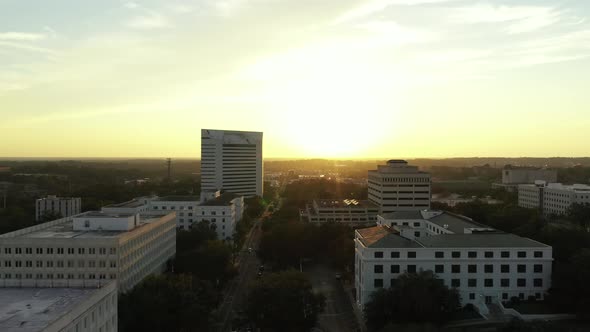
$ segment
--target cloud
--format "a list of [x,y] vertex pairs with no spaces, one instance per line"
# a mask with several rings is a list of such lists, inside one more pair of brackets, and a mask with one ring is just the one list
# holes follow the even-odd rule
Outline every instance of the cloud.
[[155,29],[169,27],[170,23],[166,17],[156,12],[151,11],[143,15],[136,16],[130,19],[126,24],[129,27],[136,29]]
[[334,20],[334,24],[337,24],[369,16],[370,15],[384,10],[390,6],[399,5],[403,5],[410,6],[428,4],[442,3],[444,2],[457,1],[455,0],[373,0],[369,1],[365,1],[362,5],[353,8],[345,12]]
[[534,31],[556,23],[560,20],[561,13],[557,10],[551,7],[535,6],[495,6],[487,4],[481,4],[472,6],[458,8],[454,9],[450,16],[451,21],[455,23],[469,24],[490,23],[509,23],[504,30],[510,34],[516,34]]
[[18,32],[0,32],[0,41],[24,41],[28,42],[41,40],[46,38],[47,37],[43,34],[38,33]]
[[139,5],[137,3],[133,2],[126,2],[124,5],[125,8],[131,9],[135,9],[139,8]]
[[60,53],[58,52],[48,48],[33,46],[26,44],[14,42],[4,41],[0,40],[0,48],[4,47],[34,52],[41,53],[49,55],[57,55]]

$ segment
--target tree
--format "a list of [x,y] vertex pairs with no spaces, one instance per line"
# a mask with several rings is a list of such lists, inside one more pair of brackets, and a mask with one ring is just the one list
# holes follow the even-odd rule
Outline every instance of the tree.
[[318,314],[323,310],[325,299],[322,294],[313,294],[311,284],[304,274],[293,270],[269,274],[253,283],[250,287],[247,299],[246,312],[249,318],[260,328],[264,331],[281,331],[291,332],[308,331],[315,326]]
[[582,203],[575,203],[571,205],[571,206],[568,212],[568,217],[571,221],[580,226],[586,229],[590,224],[590,204],[588,203],[580,204]]
[[50,210],[46,211],[40,216],[40,218],[39,222],[42,223],[59,219],[63,218],[62,214],[58,211],[48,211]]
[[218,303],[217,293],[213,291],[210,283],[196,279],[188,275],[161,275],[157,276],[151,276],[147,278],[129,292],[121,296],[119,302],[119,330],[124,332],[133,331],[152,331],[156,332],[179,331],[208,331],[211,313]]
[[394,287],[387,289],[382,289],[373,293],[364,310],[368,328],[373,331],[378,331],[389,323],[421,323],[428,322],[442,324],[458,309],[460,303],[457,291],[444,285],[443,281],[437,278],[432,271],[421,271],[417,273],[406,273],[399,276],[396,281]]

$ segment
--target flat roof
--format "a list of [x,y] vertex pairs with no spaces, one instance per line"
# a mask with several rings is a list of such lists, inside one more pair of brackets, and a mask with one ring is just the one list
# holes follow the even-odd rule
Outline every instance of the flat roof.
[[233,193],[229,192],[226,192],[213,199],[207,201],[201,204],[203,206],[224,206],[229,205],[231,201],[239,196]]
[[470,234],[443,234],[434,236],[422,237],[415,240],[425,247],[438,248],[462,248],[466,247],[483,248],[548,248],[550,246],[531,239],[522,237],[509,233],[498,232],[477,232]]
[[200,196],[196,195],[171,195],[169,196],[165,196],[154,199],[154,201],[175,201],[173,202],[195,201],[199,202],[200,198]]
[[382,217],[386,219],[420,219],[420,220],[424,219],[420,211],[396,211],[394,212],[393,212],[382,214]]
[[122,207],[127,208],[134,208],[139,207],[145,205],[142,201],[135,199],[121,203],[116,203],[104,206],[104,208],[120,208]]
[[356,231],[360,236],[359,240],[362,242],[365,247],[376,248],[416,248],[422,246],[411,240],[401,237],[398,232],[386,226],[378,225],[370,228],[358,229]]
[[42,331],[49,325],[89,298],[100,289],[94,288],[0,288],[0,331],[7,332],[27,332]]
[[347,199],[320,199],[315,201],[320,208],[337,208],[350,207],[355,208],[353,207],[366,208],[378,208],[378,206],[371,202],[367,200]]
[[444,212],[436,216],[426,219],[430,222],[435,224],[440,227],[447,229],[456,234],[463,234],[466,228],[485,228],[489,229],[489,226],[478,223],[467,217],[459,215],[452,214],[448,212]]

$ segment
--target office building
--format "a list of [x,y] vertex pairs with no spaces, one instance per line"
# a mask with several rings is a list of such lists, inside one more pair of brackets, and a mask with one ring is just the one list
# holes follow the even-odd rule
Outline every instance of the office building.
[[61,215],[61,217],[67,217],[72,216],[81,212],[81,197],[58,197],[54,195],[49,195],[48,197],[42,198],[36,200],[36,214],[35,212],[36,219],[34,220],[38,221],[42,220],[43,216],[48,213]]
[[232,131],[201,129],[201,173],[202,191],[219,191],[230,192],[245,197],[262,196],[263,192],[263,175],[262,146],[263,132]]
[[321,200],[314,200],[309,204],[307,204],[305,209],[301,213],[301,219],[313,223],[324,223],[328,222],[343,223],[351,225],[376,224],[379,207],[373,203],[367,200],[345,199],[323,199]]
[[441,211],[431,210],[405,211],[378,216],[378,226],[355,230],[355,283],[357,304],[362,307],[368,302],[371,293],[378,289],[394,286],[398,276],[404,272],[415,273],[421,270],[431,270],[448,286],[458,290],[463,305],[470,303],[478,307],[481,313],[487,311],[487,304],[510,300],[513,297],[527,299],[532,296],[542,300],[551,285],[552,257],[552,248],[540,242],[495,230],[465,217]]
[[176,235],[175,214],[168,212],[161,213],[152,211],[141,214],[127,214],[90,211],[75,216],[56,220],[0,235],[0,287],[97,287],[116,279],[120,292],[126,292],[150,274],[162,272],[165,268],[167,261],[175,255],[176,247]]
[[548,183],[553,183],[557,181],[557,170],[529,167],[516,167],[508,165],[502,171],[502,183],[495,183],[491,186],[494,188],[501,188],[513,192],[517,190],[520,184],[533,184],[537,181],[544,181]]
[[379,165],[377,170],[368,170],[368,200],[380,207],[380,213],[387,213],[399,211],[413,211],[426,209],[430,208],[431,188],[431,178],[430,174],[419,170],[417,166],[408,165],[407,161],[401,160],[389,160],[386,165]]
[[111,332],[117,332],[117,288],[115,280],[100,287],[84,288],[4,288],[0,289],[0,331],[5,332],[94,332],[96,331]]
[[559,183],[547,183],[543,181],[536,181],[535,184],[523,184],[518,186],[518,198],[519,206],[527,208],[532,208],[539,209],[542,214],[547,215],[563,215],[568,213],[573,204],[590,204],[590,186],[583,184],[566,185]]

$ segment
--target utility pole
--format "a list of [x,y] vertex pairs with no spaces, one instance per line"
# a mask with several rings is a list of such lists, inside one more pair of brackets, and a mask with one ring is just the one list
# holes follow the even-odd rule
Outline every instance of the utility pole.
[[171,158],[167,158],[166,162],[167,166],[167,175],[168,181],[171,181],[171,168],[172,160]]

